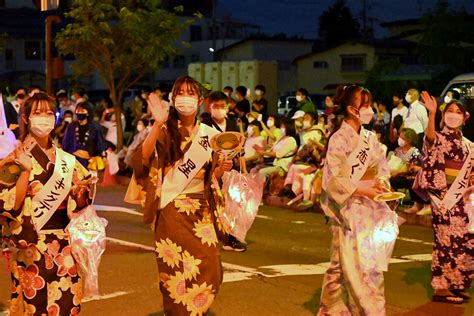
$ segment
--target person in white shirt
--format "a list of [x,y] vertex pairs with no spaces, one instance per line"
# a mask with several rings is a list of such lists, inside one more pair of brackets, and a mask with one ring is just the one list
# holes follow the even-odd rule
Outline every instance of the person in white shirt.
[[293,122],[286,123],[285,121],[280,124],[280,130],[281,138],[278,140],[276,142],[270,150],[265,150],[264,148],[254,147],[257,153],[261,157],[265,156],[275,158],[271,166],[263,167],[258,171],[262,174],[267,178],[273,173],[277,173],[283,175],[287,172],[292,161],[297,151],[298,145],[295,138],[296,135]]
[[257,152],[256,148],[266,148],[266,139],[260,135],[260,123],[254,121],[248,125],[247,132],[247,138],[244,147],[244,159],[246,163],[247,169],[248,170],[253,167],[262,159]]
[[401,115],[404,121],[406,119],[408,112],[408,108],[404,105],[403,100],[398,95],[394,95],[392,98],[393,102],[393,108],[391,114],[391,120],[393,123],[393,119],[398,115]]
[[68,98],[66,90],[62,89],[56,93],[56,95],[60,110],[60,116],[62,117],[66,111],[71,111],[73,114],[75,111],[76,104],[75,102],[71,102]]
[[[112,151],[116,149],[118,137],[117,129],[116,116],[114,112],[113,104],[109,101],[105,101],[108,102],[107,109],[103,111],[102,116],[100,120],[100,125],[104,126],[107,130],[105,137],[106,142],[108,147],[112,148]],[[125,117],[123,112],[121,116],[122,122],[122,130],[125,126]]]
[[407,116],[404,122],[404,127],[413,129],[418,136],[418,140],[417,147],[421,146],[425,130],[428,124],[428,116],[426,108],[419,102],[420,96],[418,90],[414,89],[409,89],[405,97],[405,99],[409,105]]

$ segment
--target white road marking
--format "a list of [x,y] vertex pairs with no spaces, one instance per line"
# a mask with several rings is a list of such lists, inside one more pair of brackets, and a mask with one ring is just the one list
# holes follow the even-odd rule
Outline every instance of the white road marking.
[[306,222],[302,221],[293,221],[290,223],[297,224],[303,224]]
[[131,292],[120,291],[112,293],[101,295],[96,296],[88,297],[83,298],[82,303],[86,302],[98,300],[102,300],[116,297],[125,295],[130,293]]
[[155,250],[155,248],[153,247],[137,243],[126,241],[110,237],[106,237],[106,240],[112,243],[130,247],[137,248],[145,250],[154,252]]
[[396,239],[403,241],[417,243],[419,243],[432,246],[435,244],[431,242],[426,242],[422,240],[409,238],[403,237],[399,237]]
[[256,215],[257,218],[266,219],[271,220],[272,218],[268,216],[262,215]]
[[101,205],[94,204],[94,208],[98,211],[116,212],[120,212],[134,215],[143,216],[143,214],[132,209],[124,207],[117,206]]

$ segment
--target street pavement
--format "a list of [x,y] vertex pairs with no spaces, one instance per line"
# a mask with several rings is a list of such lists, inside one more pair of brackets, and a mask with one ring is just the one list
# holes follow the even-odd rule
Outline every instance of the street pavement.
[[[315,315],[319,305],[322,281],[329,259],[330,232],[323,215],[312,213],[298,213],[285,209],[262,206],[252,228],[247,237],[248,249],[245,253],[221,252],[225,273],[223,285],[211,309],[210,315]],[[154,241],[150,228],[143,224],[141,213],[122,201],[126,188],[122,186],[99,188],[96,200],[98,214],[109,221],[107,248],[101,262],[99,279],[101,296],[86,300],[82,306],[82,315],[148,315],[152,316],[163,315],[161,297],[158,286],[157,269],[153,253]],[[431,302],[432,290],[430,286],[430,266],[432,242],[432,230],[422,227],[402,225],[389,270],[385,275],[385,287],[387,306],[387,315],[453,316],[474,315],[474,302],[456,305]],[[10,286],[6,272],[3,268],[0,274],[0,311],[7,309]]]

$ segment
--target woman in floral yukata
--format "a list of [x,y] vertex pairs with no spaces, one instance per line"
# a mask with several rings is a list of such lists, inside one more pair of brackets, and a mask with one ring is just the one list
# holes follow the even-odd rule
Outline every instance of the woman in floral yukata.
[[461,128],[469,118],[469,114],[463,104],[458,101],[449,102],[444,109],[442,117],[442,128],[440,132],[435,131],[437,104],[435,99],[426,92],[422,92],[422,98],[425,106],[429,112],[429,121],[426,133],[422,157],[423,168],[418,177],[418,184],[420,188],[426,190],[430,198],[433,212],[434,244],[431,267],[432,275],[431,284],[434,290],[433,300],[447,303],[460,304],[470,299],[467,292],[470,287],[474,269],[474,237],[468,230],[469,220],[465,203],[462,196],[469,182],[473,185],[472,167],[474,163],[473,143],[462,136]]
[[335,121],[336,130],[329,139],[325,164],[323,168],[323,193],[321,197],[322,208],[331,221],[332,240],[330,265],[323,279],[320,308],[317,315],[366,315],[381,316],[385,315],[384,279],[383,272],[386,268],[390,254],[385,254],[374,239],[376,228],[389,217],[389,223],[393,229],[392,246],[398,232],[396,215],[385,202],[377,202],[372,199],[382,193],[389,191],[389,170],[383,150],[375,134],[364,129],[362,125],[369,123],[373,116],[370,91],[355,85],[338,88],[339,92],[334,98],[336,119],[344,119],[341,123]]
[[7,242],[13,286],[10,304],[10,315],[74,315],[79,313],[82,296],[82,284],[75,261],[72,255],[67,235],[64,230],[68,224],[72,212],[79,211],[90,202],[89,184],[92,180],[86,169],[71,155],[52,145],[50,134],[55,124],[54,102],[45,93],[36,93],[33,97],[29,98],[21,112],[22,143],[11,156],[7,157],[20,166],[21,172],[15,183],[0,183],[0,216],[5,219],[3,238]]
[[223,272],[219,252],[218,235],[224,236],[217,212],[223,210],[222,197],[216,179],[221,177],[224,171],[230,171],[233,162],[217,159],[210,146],[210,139],[219,132],[195,119],[198,108],[202,101],[200,84],[191,77],[179,77],[174,84],[170,99],[173,106],[169,107],[162,101],[160,96],[152,93],[147,100],[155,122],[138,155],[134,157],[134,168],[135,176],[138,181],[147,178],[144,212],[144,222],[151,224],[155,233],[157,262],[165,315],[202,315],[207,312],[215,297],[223,280]]

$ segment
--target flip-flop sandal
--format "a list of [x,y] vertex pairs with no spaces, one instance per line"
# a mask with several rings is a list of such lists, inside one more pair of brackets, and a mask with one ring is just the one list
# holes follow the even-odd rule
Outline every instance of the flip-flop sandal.
[[462,298],[467,301],[470,300],[471,297],[463,290],[456,290],[454,289],[449,291],[451,292],[456,296]]
[[460,297],[455,295],[433,295],[432,300],[432,301],[445,303],[456,304],[462,304],[464,301],[465,300]]

